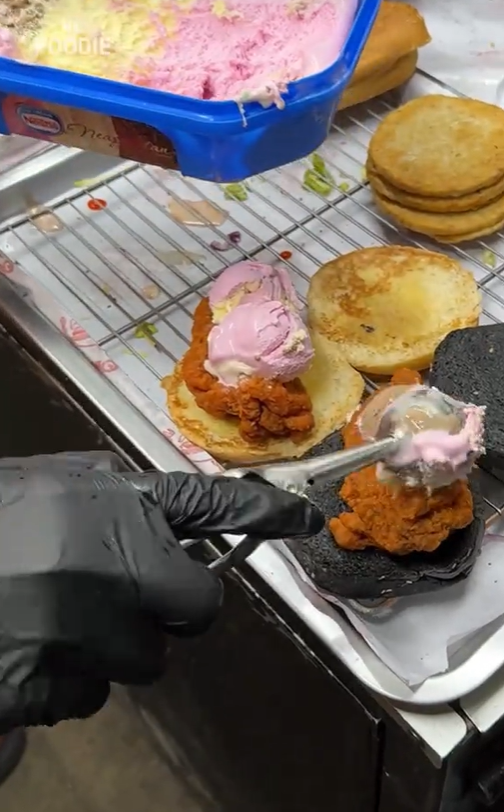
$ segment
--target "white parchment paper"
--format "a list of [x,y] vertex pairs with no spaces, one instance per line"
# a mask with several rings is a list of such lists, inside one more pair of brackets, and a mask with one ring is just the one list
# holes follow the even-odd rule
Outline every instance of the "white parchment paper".
[[[470,576],[462,582],[429,594],[400,598],[385,612],[362,614],[355,611],[345,602],[331,598],[331,602],[343,610],[351,623],[381,660],[401,679],[410,686],[420,685],[426,678],[445,672],[465,644],[477,644],[476,634],[484,637],[487,627],[499,618],[504,618],[504,537],[487,535],[480,555]],[[279,541],[278,548],[302,580],[323,597],[329,597],[316,588],[285,545]]]

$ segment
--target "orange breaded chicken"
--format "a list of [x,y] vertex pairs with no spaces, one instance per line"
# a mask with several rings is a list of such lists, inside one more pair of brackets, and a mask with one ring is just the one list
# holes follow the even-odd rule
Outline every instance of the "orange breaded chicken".
[[[374,546],[396,555],[403,555],[416,551],[431,552],[437,549],[453,530],[465,528],[473,520],[473,505],[472,494],[466,481],[458,481],[447,487],[439,489],[430,494],[425,489],[396,487],[377,481],[375,465],[347,476],[339,493],[353,512],[343,513],[329,521],[329,528],[337,544],[345,549],[356,550]],[[356,446],[363,441],[357,424],[362,407],[354,415],[343,431],[344,447]],[[421,382],[418,373],[407,370],[400,370],[392,377],[391,384],[416,384]]]
[[208,336],[213,325],[211,311],[207,298],[200,302],[195,310],[190,347],[182,360],[182,374],[185,382],[199,407],[217,418],[233,417],[238,419],[240,433],[247,441],[262,442],[272,436],[279,437],[288,436],[295,440],[306,435],[314,426],[311,400],[299,379],[286,383],[271,381],[258,377],[247,378],[236,387],[226,387],[205,369],[204,364],[207,358]]

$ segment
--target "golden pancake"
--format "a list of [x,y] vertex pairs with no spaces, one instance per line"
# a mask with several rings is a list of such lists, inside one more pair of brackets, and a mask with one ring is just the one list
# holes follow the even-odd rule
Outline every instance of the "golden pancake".
[[[376,171],[384,180],[398,188],[411,194],[444,198],[465,195],[496,184],[504,178],[504,110],[496,106],[472,99],[464,99],[438,95],[429,95],[411,101],[389,115],[380,123],[369,144],[369,155]],[[458,232],[478,229],[462,229]]]
[[463,242],[472,241],[482,237],[490,235],[502,230],[504,226],[504,218],[502,222],[490,228],[480,230],[475,232],[462,234],[455,237],[447,235],[436,235],[431,237],[434,241],[444,244],[458,244]]
[[429,366],[436,348],[447,334],[456,329],[477,325],[480,311],[480,296],[473,275],[454,260],[442,254],[405,246],[388,246],[357,250],[323,265],[311,279],[308,294],[308,314],[312,335],[318,335],[337,347],[350,364],[361,371],[379,375],[391,374],[399,368],[423,369]]
[[415,71],[419,52],[415,51],[402,57],[393,64],[388,66],[385,72],[368,77],[356,83],[351,83],[344,92],[338,108],[340,110],[372,99],[386,92],[393,90],[411,78]]
[[459,236],[480,232],[489,234],[499,229],[504,218],[504,196],[476,210],[451,214],[431,213],[415,210],[401,206],[383,197],[373,190],[375,200],[380,209],[399,223],[409,229],[430,236],[440,235],[453,241]]
[[482,189],[464,196],[447,198],[425,197],[410,194],[401,190],[384,180],[377,172],[372,162],[368,159],[366,167],[367,177],[373,189],[381,196],[402,206],[420,211],[440,213],[458,213],[477,209],[504,195],[504,177],[496,184]]
[[407,3],[384,0],[381,4],[374,24],[356,67],[350,83],[351,87],[377,75],[383,76],[402,58],[429,43],[431,39],[423,18],[416,9]]

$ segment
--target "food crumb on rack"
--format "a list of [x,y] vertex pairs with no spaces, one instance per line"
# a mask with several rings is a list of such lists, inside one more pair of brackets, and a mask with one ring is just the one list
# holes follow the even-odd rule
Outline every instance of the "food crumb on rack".
[[306,189],[312,191],[322,196],[328,196],[335,186],[335,181],[328,169],[324,160],[318,153],[313,153],[311,159],[312,169],[308,169],[304,172],[302,186]]
[[482,254],[482,258],[485,265],[490,268],[496,268],[496,257],[494,253],[489,249],[485,249]]
[[104,199],[98,198],[90,198],[87,203],[87,207],[92,211],[99,211],[107,207],[107,203]]
[[51,235],[50,234],[63,230],[64,226],[63,222],[54,214],[50,211],[43,211],[38,214],[38,209],[28,214],[32,217],[32,224],[42,233]]
[[241,234],[239,231],[229,232],[225,241],[213,240],[209,246],[212,250],[220,252],[225,252],[232,249],[232,247],[238,245],[241,240]]
[[245,202],[248,198],[248,192],[246,187],[244,183],[230,183],[223,187],[225,199],[230,200],[235,200],[241,202]]
[[136,327],[134,334],[135,339],[144,339],[148,341],[153,344],[155,344],[153,337],[158,331],[158,328],[153,324],[149,322],[144,322]]
[[141,290],[142,294],[145,298],[149,300],[153,300],[157,298],[160,294],[160,288],[155,284],[147,284]]
[[334,183],[324,178],[319,176],[315,170],[310,169],[305,171],[302,185],[304,189],[312,191],[321,196],[328,196],[334,187]]
[[111,173],[104,173],[100,175],[92,178],[86,178],[75,180],[72,185],[77,188],[88,188],[92,186],[96,186],[101,183],[106,182],[110,174]]
[[322,177],[326,177],[330,176],[325,163],[324,159],[317,153],[313,153],[311,156],[311,161],[314,171]]
[[222,226],[228,217],[228,212],[216,206],[208,200],[170,199],[167,204],[168,211],[175,221],[188,226]]
[[168,265],[179,266],[189,266],[196,263],[202,263],[205,259],[205,255],[196,252],[175,250],[168,251],[163,251],[158,253],[158,258],[164,263]]
[[224,252],[228,251],[232,247],[230,242],[226,241],[213,240],[210,244],[210,248],[215,251]]

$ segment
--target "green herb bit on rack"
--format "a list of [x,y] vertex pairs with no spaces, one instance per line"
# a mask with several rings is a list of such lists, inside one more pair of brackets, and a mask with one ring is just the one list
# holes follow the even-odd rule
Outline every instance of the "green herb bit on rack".
[[124,355],[139,357],[143,359],[148,359],[148,354],[145,352],[141,351],[137,351],[133,352],[132,350],[128,349],[124,350]]
[[334,182],[321,177],[315,170],[310,169],[305,171],[303,178],[303,188],[314,192],[322,196],[327,196],[334,188]]
[[320,176],[330,182],[334,183],[334,179],[332,175],[328,169],[324,160],[318,153],[312,153],[311,160],[314,171]]
[[492,269],[496,267],[496,257],[494,253],[488,249],[483,250],[482,258],[484,263],[487,267],[492,268]]
[[231,183],[224,186],[224,193],[225,199],[230,200],[235,200],[241,202],[243,202],[248,199],[248,194],[247,189],[243,183]]
[[158,332],[158,328],[153,324],[149,322],[145,322],[139,325],[138,325],[134,332],[134,337],[138,339],[145,339],[154,344],[153,336]]
[[335,187],[335,183],[334,179],[326,166],[324,159],[318,153],[314,153],[311,157],[311,161],[313,169],[306,170],[303,177],[303,187],[316,193],[322,196],[327,196]]

